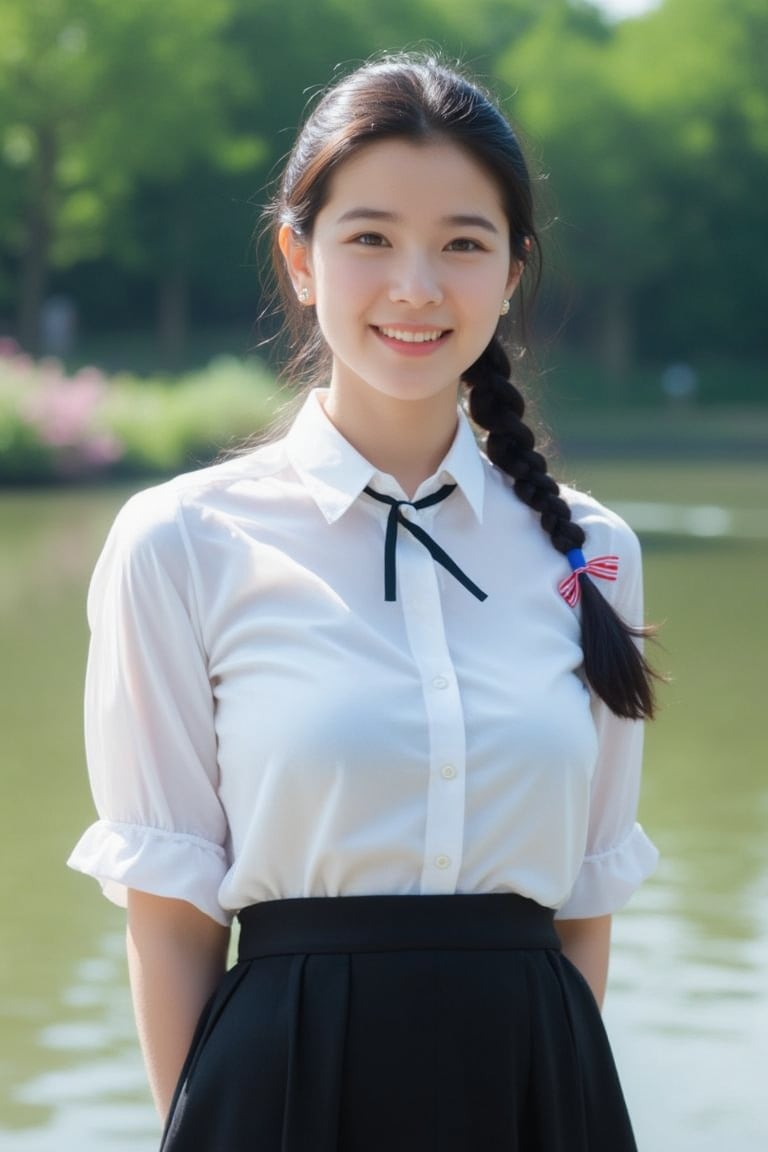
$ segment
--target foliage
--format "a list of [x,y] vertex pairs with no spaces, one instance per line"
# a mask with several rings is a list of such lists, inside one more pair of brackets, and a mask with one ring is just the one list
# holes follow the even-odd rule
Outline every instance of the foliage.
[[190,197],[188,173],[201,164],[228,173],[258,159],[261,145],[252,132],[239,134],[229,128],[228,109],[243,73],[222,35],[231,17],[231,0],[211,0],[201,7],[196,0],[135,0],[120,6],[109,0],[52,0],[32,5],[23,0],[0,0],[0,176],[9,178],[0,205],[12,226],[3,230],[6,264],[18,268],[19,325],[23,339],[34,348],[38,315],[50,266],[65,267],[108,254],[119,267],[150,270],[160,277],[178,262],[178,250],[185,240],[184,213],[175,212],[181,226],[166,227],[159,236],[136,218],[137,192],[147,182],[162,196],[168,187],[175,188],[174,201]]
[[768,86],[762,45],[768,44],[768,6],[758,0],[667,0],[643,18],[620,24],[610,31],[578,9],[549,11],[498,59],[498,72],[519,91],[514,109],[535,138],[555,190],[558,220],[552,247],[562,292],[567,291],[587,333],[591,314],[600,346],[624,337],[626,356],[694,358],[716,353],[732,357],[765,355],[768,345],[761,303],[767,292],[768,215],[759,191],[768,181]]
[[[765,67],[765,48],[768,43],[768,6],[757,0],[668,0],[658,12],[617,37],[615,65],[639,115],[655,128],[657,161],[653,173],[663,211],[658,230],[666,251],[665,264],[647,284],[638,306],[646,340],[659,331],[669,347],[685,347],[697,353],[743,356],[768,352],[767,331],[763,315],[767,289],[768,215],[761,190],[768,186],[768,74]],[[665,61],[664,68],[649,68],[649,61]]]
[[198,0],[134,0],[121,6],[112,0],[0,0],[0,316],[17,308],[27,323],[47,291],[70,293],[93,328],[156,323],[171,353],[182,344],[187,316],[230,322],[259,313],[259,282],[249,238],[273,168],[288,148],[304,107],[333,74],[386,47],[441,45],[448,57],[459,57],[505,95],[505,109],[520,124],[545,177],[540,186],[548,227],[549,325],[567,314],[566,338],[599,353],[605,370],[618,379],[636,359],[764,358],[768,347],[762,304],[768,288],[768,218],[760,192],[768,181],[768,95],[763,46],[768,42],[768,7],[763,0],[666,0],[642,17],[611,25],[585,0],[393,0],[385,5],[363,0]]
[[269,422],[277,406],[273,382],[257,364],[222,358],[212,363],[207,370],[173,381],[160,379],[141,380],[125,375],[108,379],[95,368],[85,368],[68,377],[60,362],[50,359],[34,362],[9,341],[0,342],[0,483],[36,483],[110,475],[168,474],[207,463],[224,449],[245,441]]
[[181,377],[176,383],[161,379],[147,381],[120,375],[113,380],[105,412],[105,422],[125,447],[120,472],[174,472],[208,463],[221,452],[243,443],[264,429],[274,415],[279,399],[273,380],[255,363],[220,357],[203,371]]

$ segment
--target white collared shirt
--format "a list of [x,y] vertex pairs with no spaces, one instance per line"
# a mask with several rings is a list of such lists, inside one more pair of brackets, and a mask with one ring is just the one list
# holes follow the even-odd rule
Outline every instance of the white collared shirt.
[[[414,501],[450,482],[458,485],[448,498],[426,510],[406,510],[488,596],[481,602],[432,559],[426,548],[401,527],[397,542],[397,599],[384,600],[384,533],[389,509],[363,492],[365,486],[405,500],[397,481],[373,468],[333,427],[313,392],[284,440],[137,494],[118,515],[93,575],[88,602],[91,638],[86,687],[86,742],[90,779],[100,820],[84,832],[69,865],[99,879],[107,896],[124,905],[126,887],[186,900],[224,924],[240,907],[277,897],[518,892],[573,918],[614,912],[653,869],[657,852],[636,821],[643,726],[614,717],[582,682],[578,614],[557,591],[570,568],[503,476],[480,452],[461,412],[455,441],[438,471],[418,488]],[[638,542],[624,522],[586,495],[563,489],[575,518],[586,529],[585,555],[618,555],[619,579],[599,588],[630,623],[641,620],[641,572]]]

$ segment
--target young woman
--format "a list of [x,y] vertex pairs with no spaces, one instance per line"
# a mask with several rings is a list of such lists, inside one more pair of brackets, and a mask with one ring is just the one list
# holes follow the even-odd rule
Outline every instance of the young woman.
[[[317,381],[285,439],[140,494],[120,512],[95,571],[89,598],[92,639],[87,682],[87,745],[99,820],[82,838],[71,860],[128,909],[128,956],[138,1026],[156,1104],[166,1121],[163,1152],[629,1152],[635,1145],[599,1012],[606,976],[611,915],[654,867],[656,852],[636,822],[642,719],[653,711],[649,671],[641,654],[641,575],[637,540],[621,520],[588,496],[556,486],[535,448],[502,341],[503,319],[535,274],[538,251],[529,175],[515,135],[490,99],[471,83],[429,58],[400,56],[366,66],[339,82],[314,108],[288,161],[273,214],[277,270],[297,340],[299,371]],[[229,924],[240,920],[239,962],[225,974]],[[484,435],[483,454],[458,400]]]

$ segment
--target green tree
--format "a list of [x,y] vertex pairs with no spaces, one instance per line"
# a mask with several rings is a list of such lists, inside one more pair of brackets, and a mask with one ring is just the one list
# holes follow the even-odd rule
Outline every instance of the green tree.
[[130,217],[131,198],[139,181],[149,176],[162,185],[181,180],[187,166],[203,158],[228,164],[238,147],[255,149],[256,140],[234,141],[227,133],[227,105],[239,77],[237,62],[226,50],[221,33],[231,15],[231,0],[210,0],[201,6],[194,0],[135,0],[120,6],[109,0],[54,0],[31,5],[24,0],[0,0],[0,67],[3,103],[0,115],[0,151],[3,182],[10,171],[10,193],[0,208],[13,211],[14,225],[5,232],[5,246],[19,266],[18,331],[24,344],[34,350],[37,344],[40,309],[52,261],[61,266],[103,252],[108,241],[121,259],[142,259],[136,239],[118,225]]
[[768,7],[763,0],[667,0],[644,17],[611,25],[585,0],[420,0],[208,0],[134,0],[121,6],[113,0],[0,0],[0,312],[16,303],[23,342],[34,349],[39,313],[51,268],[76,290],[96,278],[99,294],[130,300],[129,285],[151,299],[169,360],[183,343],[189,300],[219,316],[259,312],[258,279],[248,241],[271,173],[290,145],[303,110],[338,67],[345,71],[376,51],[431,44],[460,59],[505,94],[505,106],[547,178],[540,182],[544,215],[555,218],[545,232],[550,282],[574,315],[567,334],[589,344],[617,379],[638,354],[648,359],[728,352],[747,357],[765,353],[768,223],[762,192],[768,175],[768,90],[764,64],[768,33]]
[[559,5],[530,28],[499,60],[498,69],[507,84],[517,90],[509,111],[519,118],[541,161],[543,213],[550,216],[546,237],[548,260],[562,297],[589,338],[605,370],[618,380],[626,374],[634,356],[634,294],[663,264],[666,255],[657,228],[661,210],[653,176],[654,137],[633,107],[618,70],[613,65],[615,32],[592,10]]
[[611,27],[586,5],[554,5],[499,57],[498,73],[516,93],[509,110],[521,120],[541,157],[555,219],[548,238],[548,252],[561,293],[570,293],[576,322],[569,329],[584,334],[613,380],[620,380],[635,358],[700,357],[713,351],[742,356],[765,352],[767,340],[761,309],[767,288],[768,216],[760,190],[768,181],[768,87],[764,65],[768,36],[768,8],[759,0],[667,0],[655,12]]
[[661,355],[700,358],[716,353],[731,357],[754,357],[768,352],[768,329],[763,318],[768,291],[768,213],[764,191],[768,184],[768,7],[760,0],[669,0],[644,20],[618,30],[613,63],[623,80],[636,113],[649,126],[655,155],[654,178],[662,211],[655,243],[661,243],[667,255],[662,269],[647,282],[637,320],[644,341]]

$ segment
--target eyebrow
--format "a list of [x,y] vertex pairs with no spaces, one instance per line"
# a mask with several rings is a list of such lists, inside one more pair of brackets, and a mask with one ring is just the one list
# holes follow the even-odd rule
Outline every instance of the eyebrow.
[[[368,220],[401,223],[402,217],[397,214],[384,210],[367,207],[357,207],[347,211],[338,218],[337,223],[340,224],[358,220]],[[498,234],[498,228],[487,218],[478,214],[456,214],[442,218],[441,223],[451,226],[477,227],[496,235]]]

